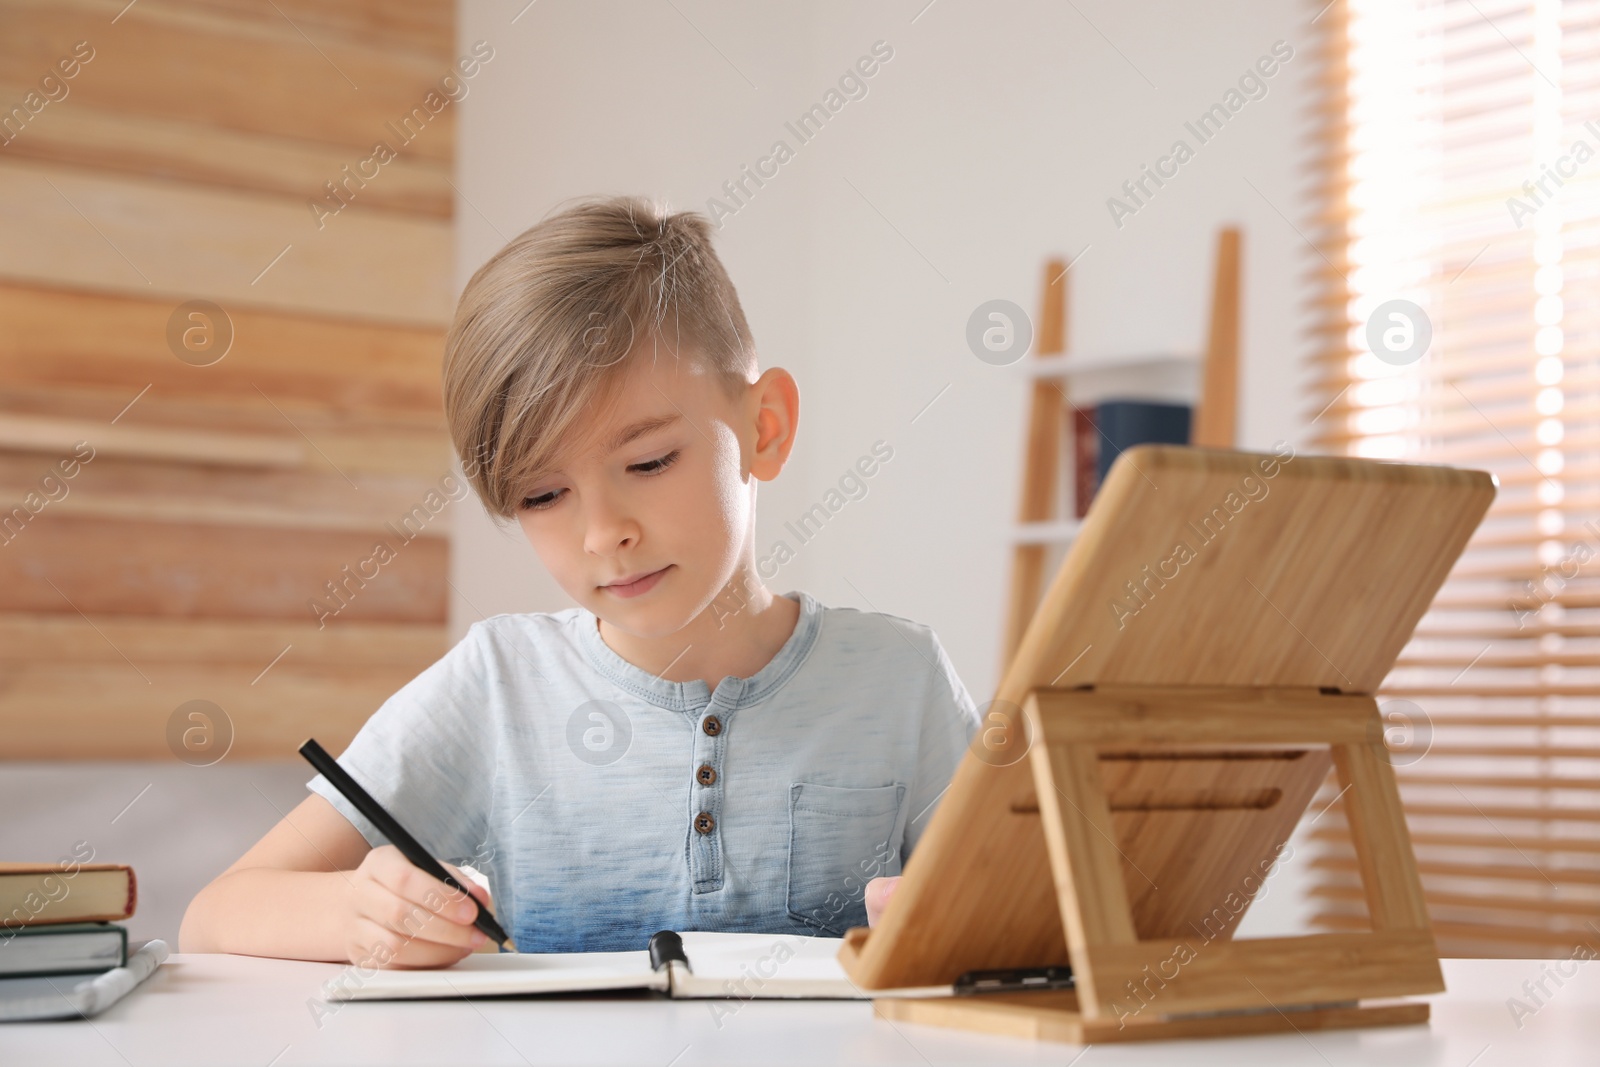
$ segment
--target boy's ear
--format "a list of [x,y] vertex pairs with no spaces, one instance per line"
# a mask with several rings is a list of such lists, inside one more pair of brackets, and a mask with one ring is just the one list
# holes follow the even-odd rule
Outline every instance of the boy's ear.
[[750,387],[750,402],[754,412],[755,440],[749,465],[750,473],[762,481],[772,481],[780,473],[792,450],[799,417],[799,393],[796,381],[785,369],[775,367],[767,370]]

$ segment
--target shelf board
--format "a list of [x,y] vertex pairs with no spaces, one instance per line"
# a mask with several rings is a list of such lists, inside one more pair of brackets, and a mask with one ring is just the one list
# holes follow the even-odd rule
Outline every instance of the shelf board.
[[1068,544],[1077,536],[1082,524],[1082,520],[1070,519],[1050,521],[1013,524],[1011,542],[1015,545],[1042,544]]
[[1087,353],[1040,357],[1028,357],[1012,365],[1022,368],[1022,373],[1031,378],[1070,377],[1081,374],[1125,370],[1148,370],[1200,366],[1200,359],[1195,354],[1157,354],[1129,355],[1117,353]]

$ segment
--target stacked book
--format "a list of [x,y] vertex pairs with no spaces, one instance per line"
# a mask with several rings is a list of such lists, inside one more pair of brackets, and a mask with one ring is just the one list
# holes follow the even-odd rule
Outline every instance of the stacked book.
[[88,1016],[117,1000],[146,977],[166,958],[167,948],[160,940],[137,945],[130,957],[127,929],[120,923],[133,915],[137,899],[137,881],[128,865],[84,863],[65,858],[55,864],[0,863],[0,1020]]

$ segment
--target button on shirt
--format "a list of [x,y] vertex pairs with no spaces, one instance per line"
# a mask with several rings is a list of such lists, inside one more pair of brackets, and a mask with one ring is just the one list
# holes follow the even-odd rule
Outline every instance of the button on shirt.
[[[667,681],[624,660],[604,642],[588,609],[495,616],[475,624],[453,649],[387,700],[360,730],[338,761],[437,858],[486,873],[501,922],[523,952],[640,950],[658,929],[838,935],[866,922],[862,890],[871,877],[899,875],[979,723],[975,706],[931,628],[897,616],[821,605],[807,592],[784,593],[801,606],[794,631],[770,662],[748,678],[725,676],[712,691],[703,680]],[[307,786],[333,804],[376,847],[387,840],[319,774]]]

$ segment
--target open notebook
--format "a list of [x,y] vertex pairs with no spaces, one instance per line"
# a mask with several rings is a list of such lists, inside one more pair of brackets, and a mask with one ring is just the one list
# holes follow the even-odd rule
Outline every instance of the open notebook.
[[426,970],[379,970],[369,975],[354,972],[350,981],[332,980],[326,986],[330,1000],[365,1000],[583,992],[638,989],[659,991],[675,998],[878,998],[952,995],[951,985],[865,992],[850,981],[837,961],[840,939],[792,935],[707,932],[659,933],[638,951],[579,953],[473,953],[449,968]]

